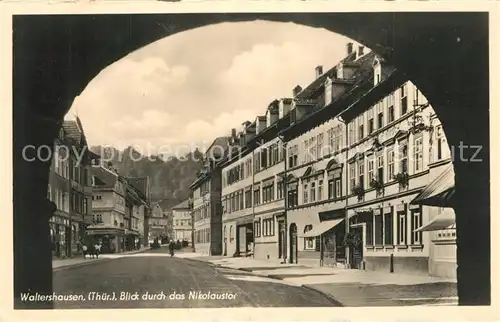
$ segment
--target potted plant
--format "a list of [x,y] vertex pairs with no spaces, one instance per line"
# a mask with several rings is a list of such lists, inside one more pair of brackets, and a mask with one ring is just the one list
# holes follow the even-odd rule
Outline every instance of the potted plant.
[[356,186],[355,186],[351,189],[352,193],[358,197],[358,200],[361,200],[363,198],[364,194],[364,190],[362,186],[358,185]]
[[379,181],[374,178],[373,178],[370,183],[370,187],[375,189],[378,192],[382,191],[384,187]]
[[403,173],[399,173],[395,175],[394,176],[395,180],[398,182],[401,187],[407,187],[409,182],[409,176],[407,172],[401,172]]

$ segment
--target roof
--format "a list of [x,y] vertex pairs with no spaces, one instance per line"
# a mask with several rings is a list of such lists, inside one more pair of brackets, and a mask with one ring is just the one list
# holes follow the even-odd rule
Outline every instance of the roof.
[[141,196],[147,200],[149,193],[149,177],[127,177],[125,178],[127,182],[127,183],[137,190],[139,192],[143,195]]
[[191,208],[189,206],[189,199],[187,199],[177,205],[173,207],[172,206],[172,210],[176,210],[187,209]]
[[67,137],[76,140],[74,141],[79,143],[81,135],[77,125],[76,121],[73,121],[65,120],[62,126],[64,130]]
[[115,187],[116,181],[117,181],[119,176],[115,173],[101,166],[102,167],[92,167],[92,175],[96,177],[96,187],[107,188],[111,188]]
[[444,171],[426,186],[410,203],[423,205],[443,207],[452,207],[454,193],[455,191],[455,176],[453,167],[452,163],[449,163]]
[[65,132],[66,136],[67,137],[73,140],[78,144],[83,143],[81,142],[86,143],[81,122],[79,118],[75,119],[77,120],[64,120],[62,126]]
[[[325,82],[327,77],[336,78],[337,70],[337,66],[334,66],[324,73],[318,77],[297,95],[297,98],[308,98],[312,96],[323,86]],[[354,60],[356,53],[355,51],[350,54],[340,61],[340,63],[345,63]],[[364,58],[372,52],[370,52],[358,60],[360,61]]]
[[219,153],[220,151],[222,155],[230,143],[228,137],[222,136],[224,137],[217,137],[212,143],[205,153],[205,156],[209,155],[212,156],[218,156],[213,154],[210,152],[217,148]]

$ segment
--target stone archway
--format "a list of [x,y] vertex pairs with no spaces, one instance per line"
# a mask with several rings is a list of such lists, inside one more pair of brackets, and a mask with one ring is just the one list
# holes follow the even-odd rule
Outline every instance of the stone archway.
[[[158,39],[193,28],[226,21],[252,21],[256,19],[296,23],[324,28],[351,38],[369,47],[408,75],[430,101],[442,122],[450,146],[467,146],[461,153],[460,160],[455,160],[458,267],[458,291],[461,304],[490,304],[490,292],[489,121],[488,13],[447,12],[439,13],[399,13],[269,14],[265,13],[144,15],[45,16],[39,15],[13,17],[14,66],[13,89],[13,108],[14,222],[14,282],[16,295],[26,291],[50,293],[52,289],[51,255],[49,239],[48,215],[52,206],[45,200],[49,163],[40,161],[28,162],[22,153],[24,147],[50,145],[57,134],[63,117],[74,99],[102,69],[133,51]],[[473,157],[483,162],[471,162]]]

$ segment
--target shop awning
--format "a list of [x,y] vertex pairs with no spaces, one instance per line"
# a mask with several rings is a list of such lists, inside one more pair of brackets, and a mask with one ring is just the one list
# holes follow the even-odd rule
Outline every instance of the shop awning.
[[445,213],[439,215],[432,220],[430,222],[415,230],[414,229],[415,232],[422,231],[433,231],[447,229],[454,229],[455,227],[455,214],[453,213]]
[[452,200],[455,190],[455,185],[453,165],[450,163],[444,171],[435,179],[424,188],[410,203],[423,205],[443,207],[452,207]]
[[305,238],[310,237],[314,237],[319,236],[325,232],[333,228],[345,220],[342,217],[341,219],[337,219],[333,220],[325,221],[313,226],[313,228],[309,231],[308,231],[301,236],[298,236]]

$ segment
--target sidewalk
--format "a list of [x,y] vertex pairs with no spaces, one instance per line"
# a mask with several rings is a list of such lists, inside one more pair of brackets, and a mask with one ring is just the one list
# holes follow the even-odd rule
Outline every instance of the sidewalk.
[[386,306],[457,305],[458,301],[456,286],[456,280],[398,273],[393,273],[374,271],[368,271],[329,267],[314,267],[298,264],[282,264],[276,262],[246,258],[239,258],[209,259],[209,257],[191,258],[194,259],[208,261],[217,266],[247,271],[259,276],[282,280],[290,284],[305,287],[325,294],[345,306]]
[[140,253],[146,251],[150,249],[149,247],[141,247],[141,249],[137,250],[113,254],[101,254],[98,259],[94,258],[83,258],[83,254],[77,257],[64,259],[58,259],[52,260],[52,265],[53,271],[57,271],[63,269],[88,265],[93,263],[105,261],[133,254]]

